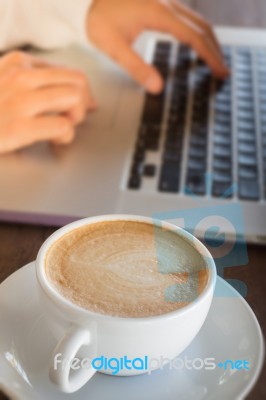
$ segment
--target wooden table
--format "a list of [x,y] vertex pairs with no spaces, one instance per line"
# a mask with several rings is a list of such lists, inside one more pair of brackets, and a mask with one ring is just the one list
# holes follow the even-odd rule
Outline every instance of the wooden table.
[[[42,243],[55,229],[51,227],[32,226],[13,224],[0,223],[0,283],[15,271],[27,263],[35,259],[38,250]],[[186,2],[201,12],[215,24],[245,26],[266,27],[266,4],[265,0],[192,0]],[[230,268],[226,272],[225,278],[234,278],[239,279],[245,282],[248,288],[248,294],[246,299],[254,311],[259,321],[265,336],[266,330],[265,295],[266,289],[266,270],[264,272],[266,256],[266,247],[252,245],[248,246],[249,263],[247,266]],[[266,398],[266,387],[264,383],[266,380],[266,369],[265,367],[252,393],[248,397],[249,400],[261,400]],[[0,400],[8,399],[5,396],[0,394]]]

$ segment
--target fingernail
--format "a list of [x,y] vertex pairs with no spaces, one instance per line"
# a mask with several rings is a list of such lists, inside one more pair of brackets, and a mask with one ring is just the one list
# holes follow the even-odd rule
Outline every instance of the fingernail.
[[213,74],[215,75],[219,78],[224,79],[228,77],[229,75],[230,77],[230,70],[223,62],[220,66],[220,68],[217,68],[216,73]]
[[157,93],[161,91],[162,89],[162,79],[154,74],[149,76],[145,83],[145,88],[149,91],[153,93]]

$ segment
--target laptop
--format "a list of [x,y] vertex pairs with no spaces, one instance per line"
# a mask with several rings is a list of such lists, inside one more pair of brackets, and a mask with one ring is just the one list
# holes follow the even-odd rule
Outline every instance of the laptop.
[[[164,92],[155,96],[146,93],[118,66],[96,50],[73,47],[40,54],[46,59],[79,68],[87,74],[93,92],[100,106],[96,112],[89,115],[80,128],[74,143],[66,147],[55,147],[43,142],[0,158],[0,217],[2,221],[11,221],[44,224],[59,226],[83,217],[112,213],[144,215],[169,220],[184,227],[183,215],[197,215],[198,220],[188,219],[185,228],[202,238],[208,229],[208,224],[216,224],[229,240],[244,236],[247,241],[257,243],[266,243],[266,31],[244,29],[217,28],[216,32],[221,42],[226,62],[231,70],[231,76],[224,82],[217,81],[211,74],[209,68],[186,46],[178,43],[169,35],[153,33],[144,33],[136,43],[136,49],[145,60],[156,65],[166,81]],[[233,222],[223,214],[226,209],[231,210],[231,215],[241,211],[243,222]]]

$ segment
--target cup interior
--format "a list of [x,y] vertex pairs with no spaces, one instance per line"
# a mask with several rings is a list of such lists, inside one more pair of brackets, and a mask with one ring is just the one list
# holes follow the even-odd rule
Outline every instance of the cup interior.
[[207,281],[201,293],[191,302],[185,306],[169,313],[145,317],[123,318],[123,320],[133,320],[134,322],[160,318],[168,318],[185,312],[200,303],[207,296],[209,292],[214,290],[216,278],[216,269],[214,261],[211,255],[207,249],[199,240],[189,233],[182,229],[170,223],[146,217],[127,215],[105,215],[103,216],[86,218],[67,225],[59,229],[48,238],[41,247],[37,256],[36,267],[37,279],[41,288],[44,293],[56,306],[72,312],[84,315],[93,315],[99,318],[111,319],[122,318],[109,315],[96,314],[75,304],[61,295],[52,285],[47,278],[45,270],[45,260],[47,252],[52,245],[66,234],[81,227],[101,222],[114,221],[127,221],[142,222],[154,226],[159,227],[164,230],[173,232],[193,247],[200,255],[204,260],[208,274]]

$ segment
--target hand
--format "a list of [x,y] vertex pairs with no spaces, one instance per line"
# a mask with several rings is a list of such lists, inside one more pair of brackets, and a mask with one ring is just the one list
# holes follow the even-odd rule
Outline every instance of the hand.
[[81,72],[63,67],[55,67],[25,53],[14,51],[0,58],[0,153],[12,151],[35,142],[47,140],[57,144],[66,144],[72,141],[75,135],[75,126],[83,120],[87,112],[95,108],[96,104],[91,95],[87,80]]
[[97,47],[106,53],[123,67],[142,85],[151,93],[157,93],[161,91],[163,86],[163,81],[157,70],[153,67],[144,63],[144,61],[132,50],[131,45],[138,35],[145,29],[162,31],[171,34],[177,39],[189,45],[203,58],[213,71],[216,76],[220,78],[224,78],[228,75],[228,71],[224,63],[219,45],[211,26],[201,16],[175,0],[94,0],[92,7],[87,16],[87,32],[90,39]]

